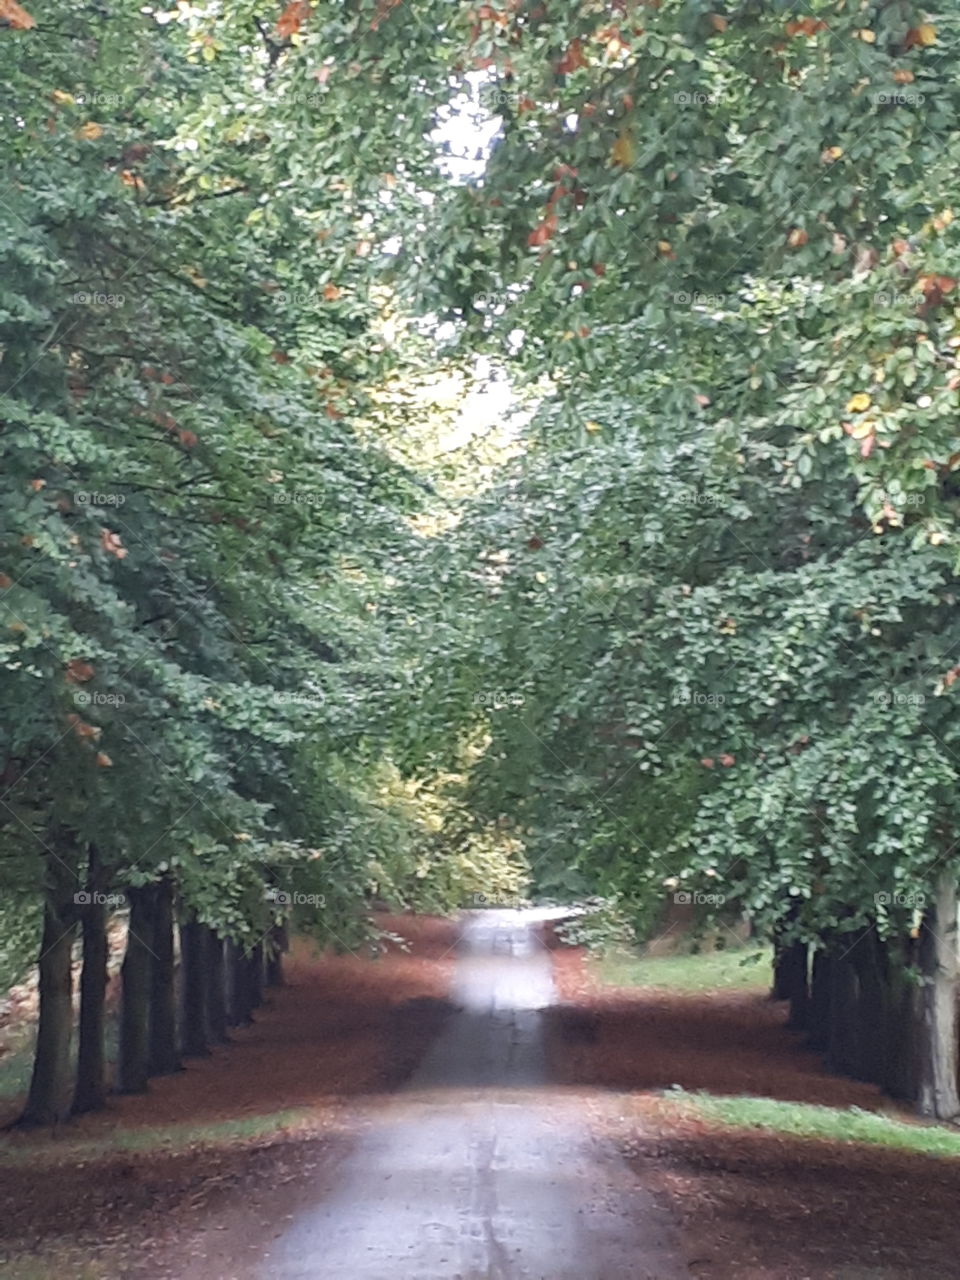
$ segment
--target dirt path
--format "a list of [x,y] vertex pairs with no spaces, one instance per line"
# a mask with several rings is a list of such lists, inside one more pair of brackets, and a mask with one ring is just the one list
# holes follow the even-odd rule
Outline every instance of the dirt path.
[[298,1194],[298,1206],[284,1202],[289,1226],[277,1225],[257,1251],[247,1235],[232,1252],[230,1227],[183,1280],[300,1280],[604,1280],[678,1280],[686,1274],[671,1224],[623,1162],[598,1142],[578,1098],[547,1086],[541,1013],[554,999],[550,957],[536,938],[536,924],[515,912],[480,912],[465,924],[454,977],[454,998],[459,1007],[402,1091],[359,1117],[363,1126],[357,1142],[331,1175],[328,1170]]

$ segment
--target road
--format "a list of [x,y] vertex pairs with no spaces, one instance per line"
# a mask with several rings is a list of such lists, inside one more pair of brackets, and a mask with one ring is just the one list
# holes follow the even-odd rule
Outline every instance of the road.
[[542,1011],[554,998],[549,955],[539,941],[536,915],[491,910],[467,914],[458,954],[453,998],[459,1006],[410,1081],[373,1120],[337,1171],[336,1184],[314,1205],[300,1211],[260,1263],[259,1280],[554,1280],[679,1280],[686,1275],[670,1223],[621,1162],[592,1137],[581,1099],[549,1088],[543,1052]]

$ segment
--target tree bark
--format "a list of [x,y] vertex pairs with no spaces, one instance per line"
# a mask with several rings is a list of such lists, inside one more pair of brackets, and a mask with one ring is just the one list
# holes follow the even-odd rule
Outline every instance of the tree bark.
[[104,1109],[107,1095],[105,1035],[108,947],[106,906],[101,895],[102,886],[99,860],[95,847],[91,846],[89,852],[87,890],[89,901],[81,906],[83,958],[80,982],[80,1005],[76,1078],[71,1110],[74,1115]]
[[39,1019],[33,1068],[27,1102],[18,1123],[25,1127],[55,1125],[65,1118],[70,1090],[70,1051],[73,1019],[72,996],[72,950],[76,924],[73,901],[64,894],[49,890],[45,904],[43,929],[38,963],[39,995]]
[[270,931],[268,938],[268,946],[266,976],[267,985],[273,987],[283,986],[285,982],[283,963],[283,956],[289,949],[289,940],[286,925],[274,925]]
[[957,971],[957,899],[956,876],[950,871],[944,871],[938,878],[933,900],[924,912],[919,941],[919,965],[921,974],[917,1104],[920,1115],[941,1120],[954,1119],[960,1112],[960,1099],[957,1087],[957,1026],[956,1003]]
[[229,938],[226,944],[226,965],[227,1015],[228,1025],[234,1027],[246,1025],[252,1022],[247,962],[242,945]]
[[807,1027],[809,998],[809,950],[807,944],[795,941],[790,947],[785,961],[788,975],[790,1011],[787,1024],[790,1029],[803,1030]]
[[883,944],[875,930],[871,930],[859,939],[849,955],[857,974],[858,989],[856,1025],[856,1060],[854,1074],[857,1079],[883,1085],[889,1071],[890,1057],[890,1003],[891,995],[887,960]]
[[128,936],[121,973],[122,988],[119,1047],[117,1071],[117,1091],[126,1094],[142,1093],[147,1090],[150,1050],[150,1007],[154,934],[153,917],[154,894],[152,886],[128,889],[129,913]]
[[857,1025],[857,976],[849,957],[841,954],[833,957],[830,966],[830,1034],[827,1049],[827,1066],[835,1073],[853,1076],[858,1068]]
[[207,1056],[209,1052],[207,1036],[206,993],[205,971],[207,960],[206,936],[203,927],[194,918],[180,924],[181,971],[182,975],[182,1016],[181,1020],[183,1052],[185,1056]]
[[250,1009],[254,1009],[263,1004],[264,996],[264,948],[262,942],[258,942],[251,947],[247,953],[249,992]]
[[202,926],[204,931],[207,960],[206,973],[206,1002],[207,1032],[211,1043],[224,1043],[229,1041],[227,1030],[227,1010],[225,976],[224,942],[217,933],[207,926]]
[[172,1074],[182,1069],[178,1046],[174,935],[174,894],[172,880],[166,875],[155,887],[153,957],[150,1008],[150,1051],[149,1074],[153,1076]]
[[831,958],[826,950],[819,948],[814,953],[811,968],[811,977],[809,1011],[807,1024],[808,1040],[811,1048],[822,1051],[829,1045],[831,1012],[830,1001],[830,974]]

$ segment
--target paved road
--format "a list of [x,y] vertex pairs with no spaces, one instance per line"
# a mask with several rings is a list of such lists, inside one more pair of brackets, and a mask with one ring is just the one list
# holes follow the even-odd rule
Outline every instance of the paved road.
[[535,922],[514,911],[483,911],[467,916],[457,963],[454,998],[461,1008],[449,1021],[415,1075],[368,1129],[339,1169],[335,1187],[320,1203],[299,1215],[274,1244],[259,1273],[263,1280],[682,1280],[688,1273],[678,1262],[671,1227],[624,1166],[594,1142],[575,1097],[547,1089],[540,1011],[554,999],[549,956],[537,940]]

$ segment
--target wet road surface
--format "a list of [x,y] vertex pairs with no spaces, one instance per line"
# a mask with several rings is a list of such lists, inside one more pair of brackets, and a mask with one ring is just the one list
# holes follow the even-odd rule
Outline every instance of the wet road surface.
[[680,1280],[684,1276],[671,1226],[622,1163],[595,1143],[576,1097],[547,1088],[540,1011],[553,1000],[550,959],[537,937],[535,917],[515,911],[483,911],[467,915],[458,955],[453,999],[461,1008],[448,1022],[414,1076],[380,1114],[339,1168],[335,1186],[320,1203],[297,1216],[261,1264],[261,1280],[561,1280]]

